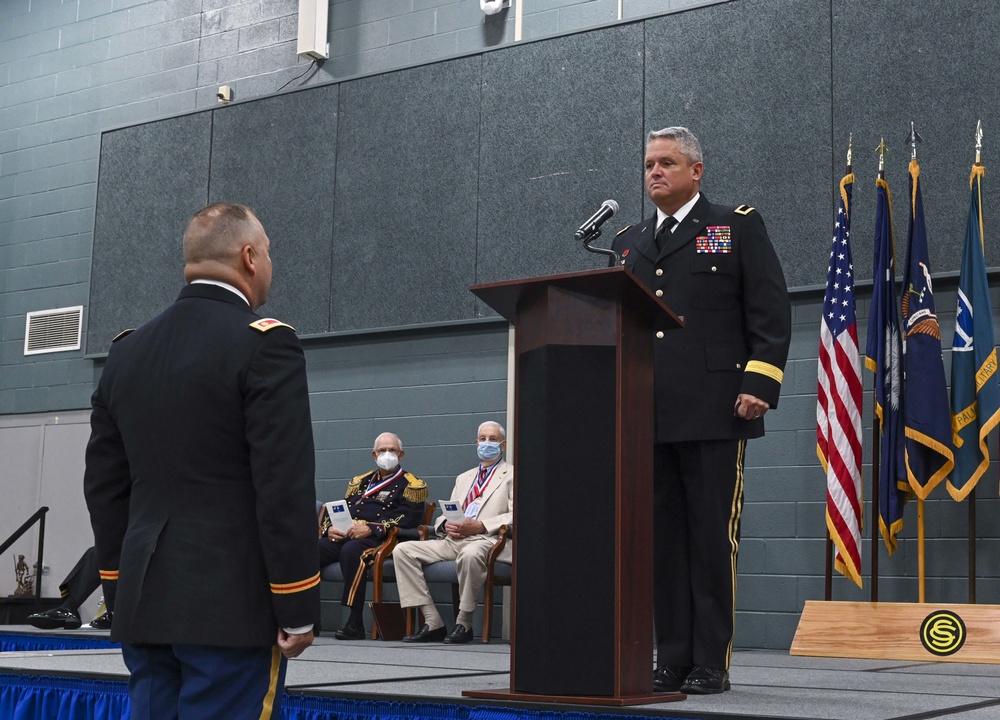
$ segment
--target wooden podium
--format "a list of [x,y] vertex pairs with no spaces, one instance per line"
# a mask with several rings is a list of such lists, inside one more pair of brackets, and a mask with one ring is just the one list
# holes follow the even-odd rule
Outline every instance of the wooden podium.
[[653,343],[670,341],[656,336],[684,324],[623,266],[606,269],[471,286],[471,291],[515,326],[514,517],[511,653],[511,688],[508,692],[464,691],[464,695],[479,698],[617,705],[664,702],[686,696],[652,692],[653,625],[652,540]]

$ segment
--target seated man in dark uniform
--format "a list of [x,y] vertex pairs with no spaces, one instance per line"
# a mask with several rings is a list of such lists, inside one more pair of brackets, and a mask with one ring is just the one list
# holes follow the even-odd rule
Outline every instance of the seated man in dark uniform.
[[[59,588],[63,603],[58,607],[27,616],[27,623],[39,629],[64,629],[71,630],[80,628],[82,624],[78,609],[83,603],[101,584],[94,546],[86,550],[77,563],[60,585]],[[89,627],[100,630],[110,630],[113,615],[109,609],[91,622]]]
[[372,456],[377,465],[377,469],[353,478],[348,486],[346,497],[354,525],[344,534],[333,528],[324,510],[320,527],[319,554],[321,568],[339,560],[345,582],[342,604],[350,609],[350,615],[344,627],[334,634],[338,640],[360,640],[366,637],[363,619],[363,610],[367,581],[367,569],[362,560],[362,554],[367,550],[378,546],[384,541],[390,528],[395,525],[405,528],[416,528],[421,522],[428,493],[426,483],[410,473],[404,472],[399,463],[404,454],[400,439],[395,434],[386,432],[375,439]]

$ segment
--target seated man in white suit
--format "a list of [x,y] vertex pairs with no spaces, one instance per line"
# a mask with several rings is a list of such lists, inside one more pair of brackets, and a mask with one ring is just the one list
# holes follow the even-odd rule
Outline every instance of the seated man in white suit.
[[[423,617],[423,624],[417,632],[403,638],[403,642],[427,642],[466,643],[472,639],[472,616],[487,575],[487,556],[502,525],[511,525],[513,520],[513,467],[502,459],[506,444],[505,429],[498,423],[489,421],[479,425],[477,448],[480,464],[458,476],[450,500],[461,502],[466,518],[462,523],[447,522],[442,516],[434,526],[438,539],[422,542],[401,543],[392,551],[401,604],[403,608],[418,607]],[[442,560],[456,560],[460,595],[459,612],[454,630],[448,635],[443,621],[433,602],[422,570],[423,566]],[[498,560],[511,563],[512,550],[508,543]]]

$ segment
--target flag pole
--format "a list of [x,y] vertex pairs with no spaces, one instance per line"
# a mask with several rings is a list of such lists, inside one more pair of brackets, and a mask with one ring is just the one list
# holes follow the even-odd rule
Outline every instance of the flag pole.
[[[872,440],[872,489],[871,512],[871,580],[870,599],[873,603],[878,601],[879,567],[880,485],[881,439],[879,429],[879,420],[876,408],[873,407]],[[888,149],[884,142],[884,138],[880,138],[880,145],[875,149],[879,157],[878,178],[885,181],[884,162],[885,155]],[[878,398],[878,375],[873,374],[873,398]]]
[[[974,485],[968,497],[968,553],[969,583],[968,588],[969,604],[976,604],[976,489]],[[977,120],[977,125],[975,135],[975,148],[976,152],[974,166],[978,167],[982,165],[981,157],[983,132],[982,131],[981,120]],[[984,238],[980,236],[981,241],[984,242]],[[982,212],[980,207],[980,217]]]
[[[918,495],[917,517],[918,527],[918,603],[925,603],[925,500]],[[917,143],[923,140],[916,131],[913,121],[911,121],[911,129],[906,139],[906,143],[911,146],[911,164],[917,162]]]

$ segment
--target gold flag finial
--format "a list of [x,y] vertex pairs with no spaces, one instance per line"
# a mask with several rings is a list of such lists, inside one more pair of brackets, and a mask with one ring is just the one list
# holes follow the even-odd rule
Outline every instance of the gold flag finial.
[[853,133],[849,133],[849,139],[847,155],[847,167],[849,173],[852,166],[852,141]]
[[976,142],[975,146],[976,152],[975,165],[981,165],[982,138],[983,134],[981,124],[981,120],[978,120],[976,129],[975,138]]
[[884,162],[885,154],[889,151],[884,141],[884,136],[880,140],[880,145],[876,147],[876,152],[879,156],[879,164],[878,171],[879,177],[884,179]]

